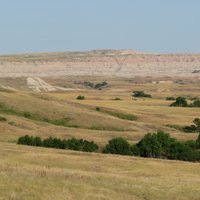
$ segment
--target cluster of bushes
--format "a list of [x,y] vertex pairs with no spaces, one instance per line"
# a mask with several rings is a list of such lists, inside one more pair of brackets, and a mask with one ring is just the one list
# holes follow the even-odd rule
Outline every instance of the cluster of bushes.
[[177,97],[175,101],[175,103],[174,101],[171,105],[170,103],[170,106],[175,107],[200,107],[200,99],[196,98],[194,99],[192,103],[189,104],[186,99],[185,97]]
[[133,92],[132,96],[135,97],[140,97],[151,98],[153,97],[149,94],[144,93],[144,91],[133,91]]
[[95,84],[87,81],[86,80],[83,84],[87,87],[100,90],[108,86],[108,83],[106,82],[99,83]]
[[[200,161],[200,133],[196,141],[190,140],[185,142],[181,142],[172,137],[168,134],[160,131],[156,133],[148,133],[137,143],[133,145],[129,144],[127,140],[123,138],[119,137],[111,139],[108,143],[103,149],[102,153],[124,155],[145,157],[154,158],[170,159],[175,160],[191,161],[195,162],[196,161]],[[38,146],[51,148],[66,149],[88,152],[93,152],[97,151],[99,147],[93,141],[89,141],[81,139],[77,139],[73,138],[68,140],[55,138],[48,138],[43,140],[39,137],[35,137],[26,135],[18,139],[18,144],[34,146]]]
[[182,142],[178,141],[174,138],[170,137],[170,135],[166,133],[162,132],[158,132],[156,133],[149,133],[145,135],[143,139],[141,139],[138,143],[134,145],[130,145],[124,138],[115,138],[109,141],[109,143],[108,143],[103,151],[105,153],[115,154],[126,155],[132,155],[136,156],[154,158],[171,159],[175,160],[194,161],[200,161],[200,153],[198,149],[200,148],[200,135],[196,141],[192,141]]
[[99,146],[92,141],[89,141],[81,139],[77,139],[73,138],[67,140],[65,139],[54,138],[50,137],[46,139],[43,140],[39,137],[35,137],[27,135],[26,135],[19,138],[17,144],[19,144],[33,146],[45,147],[49,148],[66,149],[80,151],[89,152],[93,152],[98,150]]

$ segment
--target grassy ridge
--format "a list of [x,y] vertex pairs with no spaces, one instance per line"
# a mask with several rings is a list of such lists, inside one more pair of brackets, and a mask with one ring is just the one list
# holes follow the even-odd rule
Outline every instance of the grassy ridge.
[[[96,126],[92,125],[93,126],[86,126],[73,124],[69,124],[69,120],[70,122],[71,118],[67,117],[59,119],[50,119],[46,117],[43,117],[36,113],[26,112],[28,111],[22,112],[18,111],[10,107],[3,103],[0,103],[0,112],[7,114],[14,115],[36,121],[44,122],[52,124],[58,126],[60,126],[72,128],[78,128],[96,130],[113,131],[125,131],[128,129],[124,129],[110,126],[104,126],[100,125]],[[112,112],[112,115],[117,115],[120,113],[116,113]],[[110,111],[109,114],[111,114]],[[121,114],[120,115],[121,117]]]

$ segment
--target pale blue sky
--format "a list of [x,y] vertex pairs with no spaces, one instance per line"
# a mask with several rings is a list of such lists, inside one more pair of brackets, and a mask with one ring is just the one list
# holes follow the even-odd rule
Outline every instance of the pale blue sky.
[[0,54],[5,54],[29,52],[73,51],[99,49],[131,49],[148,52],[161,52],[165,53],[172,52],[192,52],[200,53],[200,0],[0,0]]

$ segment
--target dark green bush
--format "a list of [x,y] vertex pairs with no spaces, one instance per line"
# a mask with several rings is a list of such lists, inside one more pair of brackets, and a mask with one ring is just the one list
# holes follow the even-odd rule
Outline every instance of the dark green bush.
[[80,100],[85,100],[86,99],[85,96],[83,96],[80,95],[75,99]]
[[0,122],[4,122],[8,120],[4,117],[0,116]]
[[133,92],[132,96],[135,97],[142,97],[151,98],[153,97],[149,94],[144,93],[144,91],[133,91]]
[[109,143],[108,143],[103,151],[103,153],[112,154],[128,155],[132,155],[131,147],[129,143],[124,138],[118,137],[119,138],[114,138],[109,141]]
[[101,110],[100,107],[96,107],[96,111],[100,111]]
[[174,102],[169,106],[174,107],[188,107],[187,101],[186,101],[185,97],[177,97],[175,102]]

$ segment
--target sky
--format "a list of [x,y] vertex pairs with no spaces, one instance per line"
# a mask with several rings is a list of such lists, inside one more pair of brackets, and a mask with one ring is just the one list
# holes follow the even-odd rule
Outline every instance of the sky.
[[18,53],[43,52],[80,51],[98,49],[131,49],[144,52],[165,53],[200,53],[200,0],[0,0],[0,54],[13,54]]

